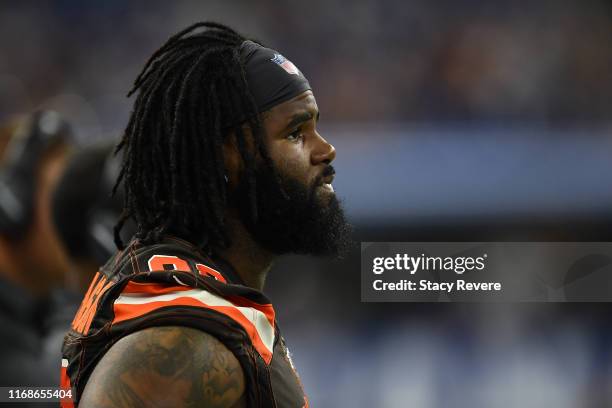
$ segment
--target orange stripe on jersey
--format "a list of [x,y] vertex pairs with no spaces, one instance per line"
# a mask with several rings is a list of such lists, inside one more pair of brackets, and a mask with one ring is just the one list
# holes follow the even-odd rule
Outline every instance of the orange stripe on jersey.
[[102,295],[112,286],[113,282],[106,279],[106,277],[98,272],[97,271],[91,284],[78,310],[72,323],[72,328],[76,331],[86,335],[89,329],[97,308],[97,306]]
[[[113,282],[109,281],[104,283],[102,287],[95,293],[95,298],[93,299],[93,303],[89,309],[86,319],[85,325],[82,332],[84,334],[88,332],[98,307],[99,302],[101,297],[113,284]],[[106,278],[103,279],[106,281]]]
[[270,322],[269,318],[265,313],[254,307],[237,305],[219,296],[202,289],[194,289],[186,290],[179,288],[182,290],[151,296],[144,296],[140,293],[124,293],[115,300],[113,307],[115,316],[112,324],[118,323],[143,316],[158,309],[170,306],[193,306],[216,311],[229,317],[241,326],[250,338],[253,345],[268,365],[272,359],[274,340],[274,321]]
[[82,320],[84,315],[86,306],[90,303],[91,296],[93,291],[96,286],[100,273],[96,272],[80,306],[71,324],[72,328],[76,330],[76,328],[80,326],[80,320]]

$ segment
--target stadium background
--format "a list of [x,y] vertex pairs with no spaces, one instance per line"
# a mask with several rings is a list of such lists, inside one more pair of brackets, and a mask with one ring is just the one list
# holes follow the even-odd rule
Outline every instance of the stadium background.
[[[132,102],[124,97],[144,61],[170,34],[196,20],[212,19],[232,25],[286,54],[309,78],[321,109],[321,133],[338,148],[336,187],[357,230],[358,241],[482,240],[611,240],[612,214],[612,50],[612,5],[603,1],[437,1],[316,1],[82,2],[65,0],[52,2],[0,2],[0,121],[40,107],[53,108],[70,118],[83,145],[119,135],[127,120]],[[283,258],[269,277],[267,290],[276,306],[279,319],[313,407],[603,407],[612,405],[612,335],[609,304],[360,304],[358,251],[344,261],[331,263],[298,257]]]

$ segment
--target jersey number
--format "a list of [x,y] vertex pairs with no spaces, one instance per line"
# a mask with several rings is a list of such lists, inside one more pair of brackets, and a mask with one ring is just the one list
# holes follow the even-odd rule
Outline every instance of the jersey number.
[[[148,265],[149,271],[173,271],[171,270],[180,271],[191,272],[191,268],[188,262],[176,256],[164,255],[153,255],[148,261]],[[195,267],[201,276],[209,276],[221,282],[226,283],[225,278],[217,271],[201,263],[196,263]]]

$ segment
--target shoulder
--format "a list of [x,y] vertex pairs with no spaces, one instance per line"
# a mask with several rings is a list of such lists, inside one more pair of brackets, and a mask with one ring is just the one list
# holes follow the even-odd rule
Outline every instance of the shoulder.
[[245,382],[243,371],[236,357],[222,343],[212,336],[202,331],[185,327],[169,326],[148,328],[128,335],[114,344],[97,365],[88,381],[79,404],[79,408],[100,407],[139,407],[143,406],[160,407],[244,407]]

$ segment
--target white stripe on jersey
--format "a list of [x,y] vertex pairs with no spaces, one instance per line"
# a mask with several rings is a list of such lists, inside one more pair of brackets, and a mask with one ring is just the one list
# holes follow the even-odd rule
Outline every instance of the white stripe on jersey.
[[225,299],[202,289],[192,289],[192,290],[172,292],[164,294],[152,296],[143,295],[142,293],[136,294],[123,293],[113,303],[117,304],[136,305],[157,302],[166,302],[174,300],[181,297],[189,297],[209,306],[225,306],[232,307],[237,310],[252,323],[264,345],[272,355],[275,336],[274,328],[270,323],[264,313],[252,307],[247,307],[237,306]]

